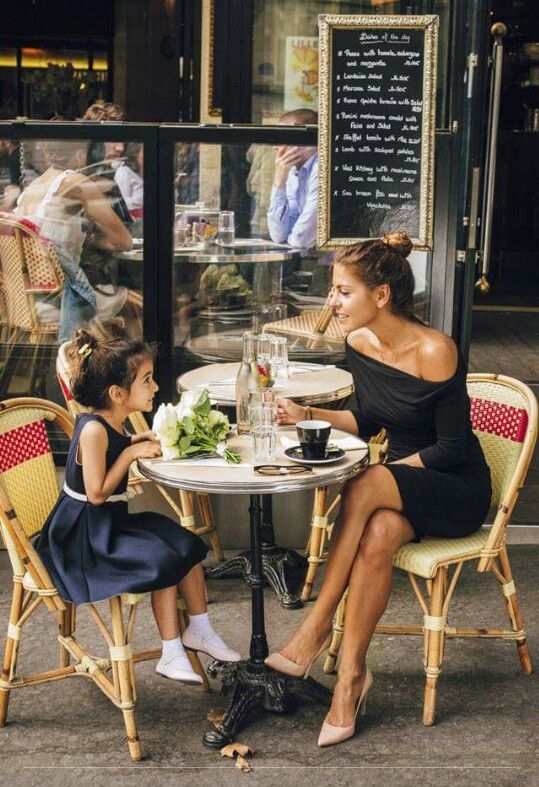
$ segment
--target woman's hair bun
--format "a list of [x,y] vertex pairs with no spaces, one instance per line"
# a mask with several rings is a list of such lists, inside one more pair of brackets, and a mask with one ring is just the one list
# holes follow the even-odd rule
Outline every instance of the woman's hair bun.
[[406,232],[398,232],[393,232],[385,234],[382,238],[382,242],[388,245],[396,252],[400,254],[404,257],[407,257],[410,253],[412,249],[412,242]]

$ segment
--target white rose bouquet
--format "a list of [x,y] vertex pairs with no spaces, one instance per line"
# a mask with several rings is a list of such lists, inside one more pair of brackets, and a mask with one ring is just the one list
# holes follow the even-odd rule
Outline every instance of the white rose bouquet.
[[224,458],[227,462],[238,464],[241,460],[239,455],[226,447],[226,436],[231,428],[227,416],[217,410],[212,410],[208,391],[204,389],[196,401],[192,392],[184,392],[179,403],[175,408],[171,403],[160,405],[154,418],[153,429],[161,444],[164,459],[181,459],[203,453],[214,453]]

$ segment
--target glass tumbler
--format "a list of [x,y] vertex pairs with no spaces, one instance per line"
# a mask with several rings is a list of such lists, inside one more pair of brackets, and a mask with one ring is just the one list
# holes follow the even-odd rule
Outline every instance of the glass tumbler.
[[289,378],[287,338],[278,336],[272,336],[271,343],[271,363],[272,375],[276,383],[280,381],[287,381]]
[[277,423],[277,405],[272,402],[254,402],[249,405],[249,423],[251,432],[258,427],[266,427],[276,429]]
[[219,245],[226,246],[230,246],[234,245],[235,239],[235,230],[234,211],[219,211],[217,242]]
[[275,461],[276,451],[276,431],[274,427],[261,425],[256,427],[252,431],[252,440],[253,444],[254,460],[256,464],[263,464]]

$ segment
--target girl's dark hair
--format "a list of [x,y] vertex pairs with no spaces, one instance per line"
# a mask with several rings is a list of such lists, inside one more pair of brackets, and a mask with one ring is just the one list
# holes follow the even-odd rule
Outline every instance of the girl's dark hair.
[[122,339],[100,339],[84,329],[79,329],[71,345],[70,356],[72,363],[72,392],[75,400],[85,407],[96,409],[104,409],[110,405],[108,390],[114,384],[129,390],[135,379],[139,366],[144,359],[154,359],[156,350],[144,340],[127,341]]
[[370,290],[387,283],[390,288],[390,308],[393,313],[415,322],[421,322],[413,312],[414,277],[407,257],[412,249],[412,243],[406,232],[392,232],[379,239],[370,240],[344,247],[335,256],[333,264],[348,267]]

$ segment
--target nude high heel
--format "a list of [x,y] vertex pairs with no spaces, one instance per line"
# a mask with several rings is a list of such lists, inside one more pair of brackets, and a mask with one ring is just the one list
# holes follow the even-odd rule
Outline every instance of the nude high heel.
[[355,732],[356,720],[359,711],[364,716],[366,712],[366,704],[367,696],[373,684],[373,675],[367,666],[366,671],[365,680],[357,704],[353,724],[344,727],[331,725],[325,719],[318,738],[318,746],[322,747],[337,744],[353,736]]
[[328,648],[331,643],[331,634],[326,639],[321,647],[315,654],[311,660],[305,664],[298,664],[284,656],[278,652],[271,653],[265,660],[265,664],[271,668],[277,671],[292,677],[307,679],[313,665],[322,652]]

